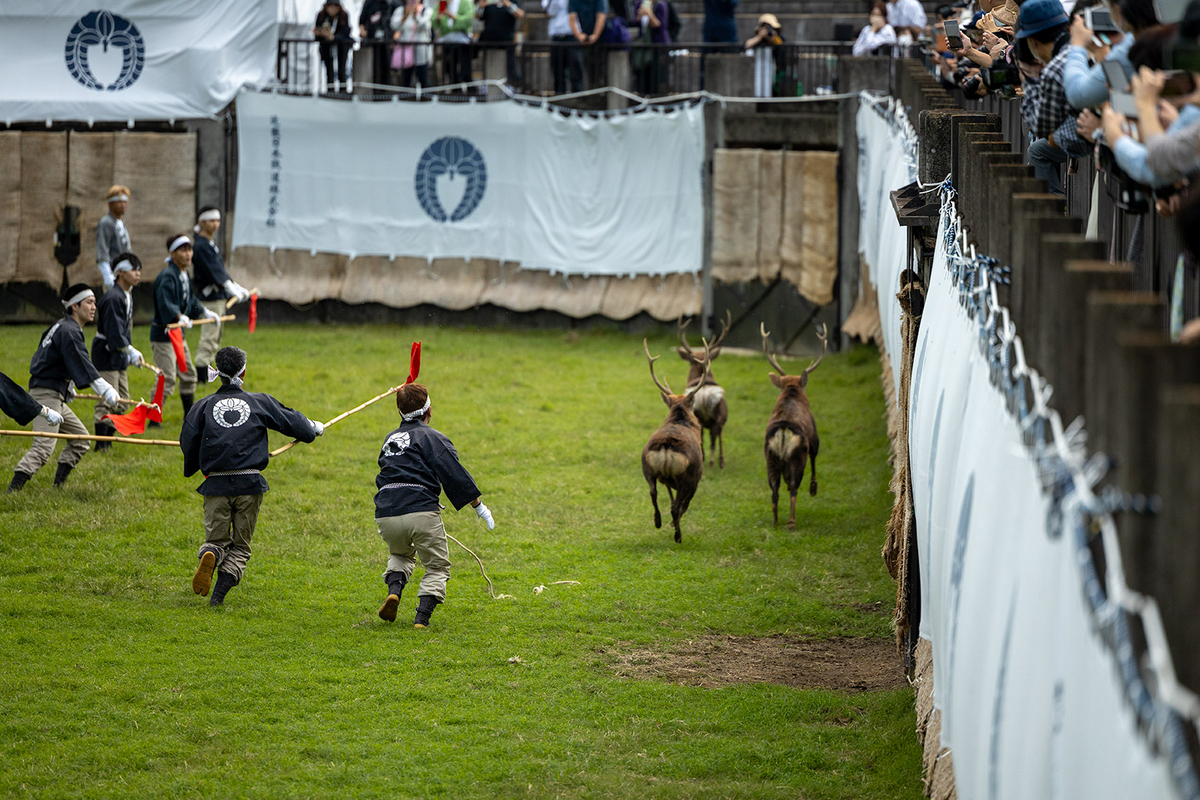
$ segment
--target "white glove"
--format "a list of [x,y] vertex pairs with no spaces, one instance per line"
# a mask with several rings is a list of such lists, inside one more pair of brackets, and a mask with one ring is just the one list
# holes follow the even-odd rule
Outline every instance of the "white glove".
[[249,293],[245,288],[231,279],[224,281],[223,287],[227,293],[235,297],[239,302],[248,299]]
[[317,436],[322,436],[325,430],[325,425],[319,421],[313,420],[309,420]]
[[111,289],[115,284],[115,279],[113,271],[109,262],[99,262],[98,268],[102,276],[102,280],[105,290]]
[[98,378],[90,385],[96,393],[102,396],[105,402],[110,405],[116,405],[120,400],[120,396],[115,388],[103,378]]
[[144,362],[144,357],[132,344],[125,346],[124,351],[128,356],[130,365],[134,365],[135,366]]
[[55,426],[59,425],[64,421],[64,417],[60,413],[45,406],[42,406],[40,414],[50,424]]
[[220,314],[205,307],[205,317],[210,319],[219,320],[220,318]]
[[494,519],[488,507],[481,501],[478,506],[475,507],[475,511],[478,517],[482,519],[486,522],[488,530],[493,530],[495,527]]
[[183,329],[190,329],[193,324],[192,320],[187,316],[183,314],[180,314],[177,321]]

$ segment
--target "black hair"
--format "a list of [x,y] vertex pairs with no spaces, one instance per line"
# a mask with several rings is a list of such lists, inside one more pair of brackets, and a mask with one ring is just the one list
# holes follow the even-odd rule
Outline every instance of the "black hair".
[[209,211],[213,210],[220,211],[219,207],[212,205],[206,205],[201,207],[197,213],[197,217]]
[[411,383],[403,386],[398,390],[396,402],[398,410],[401,414],[409,414],[422,408],[429,396],[426,387],[418,383]]
[[238,347],[227,346],[220,349],[216,354],[214,362],[219,372],[223,373],[221,380],[223,384],[228,384],[231,379],[224,376],[236,376],[245,368],[247,361],[246,353]]
[[115,257],[112,261],[113,266],[121,262],[126,260],[130,262],[135,270],[141,270],[143,265],[138,256],[130,252],[122,252]]
[[[80,293],[91,289],[90,285],[83,283],[77,283],[68,288],[61,299],[65,303],[66,301]],[[64,312],[68,314],[70,313],[72,307],[66,307]]]
[[1135,40],[1128,53],[1129,60],[1135,72],[1143,66],[1156,70],[1163,70],[1169,68],[1170,56],[1177,34],[1177,25],[1159,25],[1147,29],[1139,36]]
[[1117,7],[1120,14],[1136,35],[1148,29],[1160,25],[1152,0],[1119,0]]

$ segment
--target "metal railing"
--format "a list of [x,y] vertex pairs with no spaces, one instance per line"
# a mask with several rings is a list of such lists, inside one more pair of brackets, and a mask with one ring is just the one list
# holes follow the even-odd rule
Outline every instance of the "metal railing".
[[[528,41],[509,45],[493,43],[454,44],[438,42],[398,45],[388,42],[345,43],[345,82],[340,77],[338,44],[327,46],[328,59],[324,62],[314,39],[279,39],[275,80],[283,91],[307,94],[352,91],[355,84],[387,86],[415,85],[417,73],[391,69],[394,46],[421,48],[427,57],[428,88],[451,86],[471,80],[503,80],[519,93],[541,97],[611,86],[651,97],[694,92],[710,89],[746,96],[754,96],[753,59],[740,51],[701,43],[651,44],[647,43],[578,45],[572,42]],[[773,93],[776,97],[830,93],[837,84],[838,57],[849,55],[852,45],[843,41],[784,44],[773,49],[774,68]],[[737,73],[714,82],[715,58],[721,60],[721,69]]]

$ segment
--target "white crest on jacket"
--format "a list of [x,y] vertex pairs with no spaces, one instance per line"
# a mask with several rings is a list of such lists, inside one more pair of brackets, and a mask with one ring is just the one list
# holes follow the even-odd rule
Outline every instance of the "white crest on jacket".
[[401,431],[392,434],[385,442],[383,447],[384,455],[391,456],[401,455],[410,446],[411,442],[410,436],[408,432]]
[[240,426],[247,421],[251,413],[251,408],[245,400],[238,398],[224,398],[219,400],[213,405],[212,414],[215,421],[223,427],[228,428]]

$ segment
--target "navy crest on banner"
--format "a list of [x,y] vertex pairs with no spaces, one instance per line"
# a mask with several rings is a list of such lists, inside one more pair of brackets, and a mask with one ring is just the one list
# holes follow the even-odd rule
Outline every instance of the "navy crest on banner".
[[[65,59],[66,65],[73,78],[83,86],[99,91],[120,91],[128,88],[139,79],[145,64],[145,44],[139,29],[131,20],[104,10],[96,10],[85,15],[75,22],[67,37],[65,47]],[[110,85],[104,86],[92,72],[88,58],[90,48],[99,45],[106,51],[111,47],[120,48],[123,56],[120,73]]]
[[[434,220],[440,222],[457,222],[467,218],[479,205],[487,187],[487,169],[482,154],[468,141],[460,137],[448,136],[437,139],[423,152],[418,162],[415,175],[415,188],[417,199],[423,210]],[[447,176],[452,180],[462,176],[467,182],[462,197],[451,213],[447,214],[438,193],[437,180],[439,176]]]

